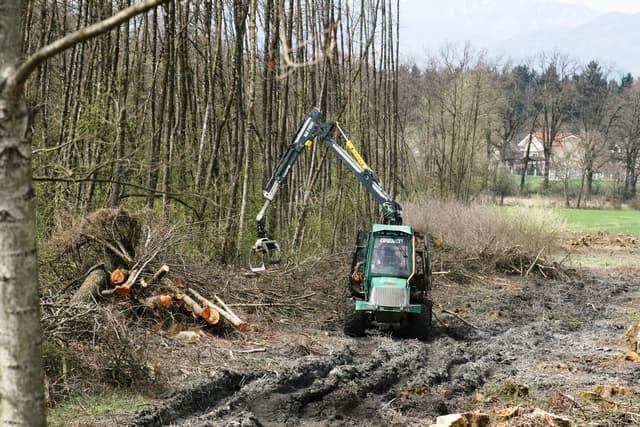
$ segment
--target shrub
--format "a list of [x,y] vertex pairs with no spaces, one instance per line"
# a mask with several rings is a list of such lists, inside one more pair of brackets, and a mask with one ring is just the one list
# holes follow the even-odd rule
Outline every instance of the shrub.
[[474,253],[493,254],[500,253],[512,248],[518,248],[524,252],[536,253],[544,247],[549,252],[558,248],[562,243],[565,227],[565,222],[551,211],[539,208],[501,207],[485,204],[465,204],[455,201],[445,201],[429,198],[415,202],[404,203],[405,222],[415,227],[418,231],[427,232],[442,240],[445,246]]

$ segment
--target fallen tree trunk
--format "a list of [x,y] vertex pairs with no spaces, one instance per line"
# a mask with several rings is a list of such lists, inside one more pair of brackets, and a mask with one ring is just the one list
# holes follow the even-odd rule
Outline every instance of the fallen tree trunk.
[[199,304],[186,294],[177,294],[175,298],[181,300],[186,309],[193,313],[194,316],[203,318],[207,323],[211,325],[215,325],[219,323],[220,317],[220,313],[216,310],[209,307],[203,308]]
[[99,266],[88,273],[88,274],[80,287],[73,296],[71,302],[74,303],[86,301],[93,298],[99,297],[101,289],[104,287],[107,278],[107,274],[103,267]]
[[[246,332],[249,328],[249,324],[241,319],[222,302],[221,307],[215,304],[209,300],[205,298],[196,291],[192,289],[188,289],[188,293],[189,292],[204,305],[214,310],[218,311],[220,315],[228,321],[241,332]],[[217,301],[220,302],[223,301],[216,296]]]

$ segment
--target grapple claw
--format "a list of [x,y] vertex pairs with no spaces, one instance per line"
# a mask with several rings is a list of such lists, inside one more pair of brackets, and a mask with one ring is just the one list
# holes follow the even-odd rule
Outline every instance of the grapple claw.
[[280,259],[280,246],[276,241],[265,237],[266,238],[259,238],[252,247],[249,261],[251,272],[262,272],[266,271],[268,266],[279,263]]

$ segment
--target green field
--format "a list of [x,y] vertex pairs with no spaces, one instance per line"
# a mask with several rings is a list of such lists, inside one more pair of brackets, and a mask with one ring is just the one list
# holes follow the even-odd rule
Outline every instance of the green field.
[[[609,233],[636,234],[640,234],[640,211],[629,209],[616,210],[600,209],[547,208],[529,208],[532,209],[548,209],[554,212],[557,216],[565,221],[569,230],[581,233],[590,233],[600,231]],[[512,210],[519,209],[529,209],[525,208],[512,206],[506,206],[502,209]]]
[[582,209],[554,208],[553,210],[562,218],[566,221],[570,229],[579,232],[591,232],[602,231],[612,233],[640,234],[640,211],[630,210],[616,210]]

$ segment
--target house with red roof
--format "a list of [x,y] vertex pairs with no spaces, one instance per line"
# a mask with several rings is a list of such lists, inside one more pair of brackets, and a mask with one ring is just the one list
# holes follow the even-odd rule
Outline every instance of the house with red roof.
[[[555,179],[563,176],[578,177],[581,173],[580,164],[582,156],[581,157],[580,137],[574,134],[561,132],[556,135],[552,144],[551,153],[551,161],[549,174],[550,178]],[[527,153],[527,147],[529,147],[529,160],[527,163],[527,174],[535,176],[544,175],[545,162],[543,136],[541,132],[536,132],[524,137],[516,146],[518,155],[515,164],[514,172],[521,173]]]

